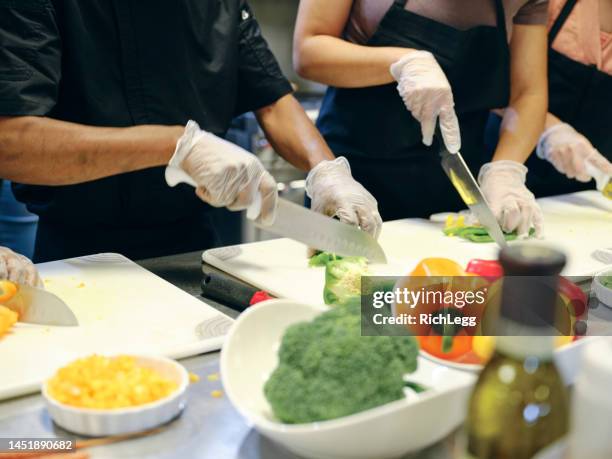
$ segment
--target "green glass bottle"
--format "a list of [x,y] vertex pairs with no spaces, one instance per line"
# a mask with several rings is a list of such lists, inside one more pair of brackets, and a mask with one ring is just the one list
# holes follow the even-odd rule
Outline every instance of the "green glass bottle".
[[[568,394],[553,360],[554,342],[554,331],[558,276],[566,262],[564,254],[545,247],[529,246],[514,246],[503,250],[499,256],[505,275],[502,287],[498,321],[502,331],[496,340],[496,351],[480,375],[470,400],[466,429],[466,458],[489,459],[529,459],[562,441],[568,431]],[[509,336],[508,330],[521,331],[515,336]]]

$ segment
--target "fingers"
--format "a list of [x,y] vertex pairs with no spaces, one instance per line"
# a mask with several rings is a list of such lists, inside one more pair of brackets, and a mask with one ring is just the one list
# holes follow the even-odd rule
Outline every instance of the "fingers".
[[196,188],[195,192],[198,197],[203,201],[214,207],[224,207],[224,204],[217,201],[209,192],[205,187],[199,186],[201,187]]
[[445,145],[449,152],[454,154],[460,151],[461,145],[461,140],[459,124],[457,116],[453,108],[442,108],[439,116],[441,132],[445,143]]
[[0,279],[4,279],[22,285],[41,287],[42,283],[35,265],[26,257],[16,253],[7,248],[3,248],[0,252]]
[[356,211],[358,217],[359,223],[359,227],[364,231],[371,235],[374,239],[378,239],[379,236],[382,229],[382,219],[378,211],[373,211],[366,208],[358,208]]
[[259,185],[258,191],[262,198],[261,209],[258,221],[259,221],[264,225],[269,225],[273,224],[276,216],[276,212],[278,196],[278,190],[277,185],[273,177],[266,171],[262,176]]
[[517,234],[519,238],[526,238],[529,236],[530,230],[532,226],[534,210],[533,206],[527,203],[519,203],[520,215],[520,219],[519,223],[517,227]]
[[433,113],[428,113],[421,121],[422,138],[423,144],[427,146],[431,146],[433,142],[433,138],[437,121],[437,115]]

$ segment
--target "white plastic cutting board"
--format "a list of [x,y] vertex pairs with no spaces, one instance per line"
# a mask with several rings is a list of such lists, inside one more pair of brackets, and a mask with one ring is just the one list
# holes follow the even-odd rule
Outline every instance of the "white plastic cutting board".
[[[324,281],[323,268],[308,268],[305,245],[286,239],[277,239],[257,243],[228,247],[206,251],[203,256],[205,262],[276,296],[314,304],[321,303]],[[541,241],[528,241],[533,244],[546,244],[556,246],[568,255],[568,263],[564,273],[569,276],[587,277],[607,266],[592,256],[595,250],[612,246],[612,203],[595,190],[540,200],[545,220],[545,238]],[[493,244],[479,244],[444,236],[442,232],[442,224],[420,219],[409,219],[384,223],[380,241],[391,265],[385,268],[374,267],[375,272],[388,275],[406,275],[419,260],[428,257],[444,257],[453,259],[465,266],[469,260],[476,258],[493,259],[497,257],[497,246]]]
[[101,254],[91,256],[41,264],[38,267],[47,289],[62,298],[71,308],[79,321],[79,327],[50,327],[19,323],[0,340],[0,400],[37,391],[42,381],[50,376],[57,368],[78,357],[95,353],[140,353],[180,358],[219,349],[227,331],[233,322],[230,318],[118,254]]

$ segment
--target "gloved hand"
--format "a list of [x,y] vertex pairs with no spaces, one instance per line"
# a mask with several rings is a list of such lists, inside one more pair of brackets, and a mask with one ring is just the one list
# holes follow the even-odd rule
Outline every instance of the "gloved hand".
[[454,100],[452,90],[446,76],[433,55],[426,51],[413,51],[403,57],[391,66],[390,71],[392,75],[398,83],[397,88],[407,108],[415,119],[420,121],[424,145],[430,146],[432,143],[438,117],[440,121],[440,127],[444,142],[449,152],[454,153],[459,152],[461,145],[461,140],[458,120],[454,108]]
[[323,161],[313,168],[308,175],[306,181],[306,192],[312,200],[311,210],[333,217],[338,217],[342,222],[357,226],[371,235],[375,238],[379,236],[382,226],[382,220],[378,210],[377,201],[363,186],[353,179],[348,161],[343,157],[339,157],[332,161]]
[[[184,135],[179,139],[175,153],[170,162],[168,168],[181,168],[191,179],[192,183],[197,187],[196,194],[204,201],[215,207],[226,207],[231,210],[245,210],[255,201],[257,194],[261,194],[261,211],[257,220],[263,224],[272,224],[275,217],[277,197],[277,185],[274,179],[266,170],[257,157],[236,145],[206,131],[202,131],[194,121],[188,121]],[[170,180],[167,168],[166,179],[170,186],[177,185],[178,181]]]
[[7,280],[23,285],[27,285],[37,287],[42,287],[43,285],[36,268],[32,262],[26,257],[16,253],[5,247],[0,247],[0,279]]
[[589,140],[566,123],[560,123],[549,128],[541,135],[536,151],[539,158],[544,159],[552,163],[557,170],[571,179],[575,179],[581,182],[589,182],[592,178],[586,167],[587,161],[606,174],[612,174],[612,164],[593,147]]
[[481,169],[478,178],[482,191],[501,227],[504,232],[517,231],[519,237],[525,237],[529,235],[530,228],[534,227],[536,237],[541,237],[543,220],[541,209],[537,203],[534,196],[525,186],[526,177],[528,170],[524,165],[514,161],[503,160],[485,164]]

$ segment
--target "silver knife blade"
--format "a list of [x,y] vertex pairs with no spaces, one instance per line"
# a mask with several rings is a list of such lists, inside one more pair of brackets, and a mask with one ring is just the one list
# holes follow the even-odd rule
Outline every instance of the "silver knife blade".
[[[24,285],[19,285],[19,300],[15,302],[18,306],[19,322],[44,325],[63,326],[78,326],[78,320],[66,303],[54,294],[44,290]],[[13,305],[8,305],[12,309],[17,309]]]
[[373,237],[358,228],[341,222],[310,210],[302,206],[293,203],[285,199],[279,198],[275,221],[272,225],[266,226],[255,223],[260,229],[301,242],[315,249],[332,252],[344,256],[362,256],[374,263],[387,263],[387,259],[383,249]]
[[482,226],[486,228],[490,235],[500,248],[506,247],[507,243],[503,233],[481,190],[460,153],[451,154],[445,147],[442,141],[440,153],[442,167],[464,202],[474,214]]

